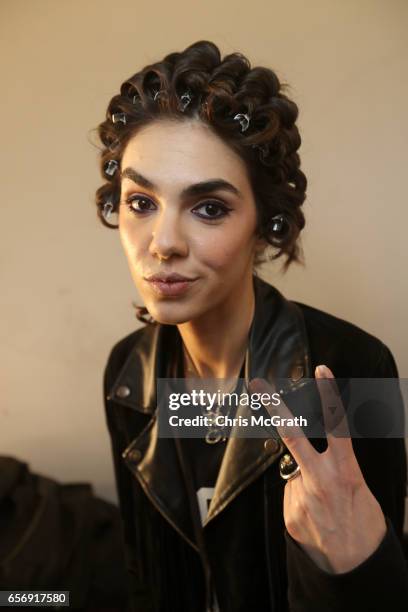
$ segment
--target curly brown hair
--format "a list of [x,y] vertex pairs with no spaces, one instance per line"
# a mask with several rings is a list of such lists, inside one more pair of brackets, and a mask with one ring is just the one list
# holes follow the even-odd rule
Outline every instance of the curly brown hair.
[[[106,227],[118,227],[107,222],[106,210],[117,213],[120,200],[120,163],[127,144],[140,128],[158,119],[169,118],[179,120],[198,119],[209,125],[216,134],[239,155],[246,165],[257,211],[257,235],[276,250],[267,259],[276,259],[283,255],[287,258],[283,265],[284,272],[293,261],[303,262],[298,237],[305,224],[305,219],[301,207],[306,198],[307,179],[300,168],[299,148],[301,140],[296,122],[298,115],[298,106],[282,92],[288,88],[271,69],[259,66],[251,68],[250,62],[243,54],[236,52],[221,57],[218,47],[210,41],[201,40],[187,47],[184,51],[169,53],[163,60],[148,65],[122,83],[119,94],[112,98],[107,108],[106,119],[96,128],[103,147],[100,156],[100,169],[105,182],[95,193],[98,217]],[[266,260],[265,251],[254,256],[254,269]],[[146,322],[142,315],[147,309],[138,307],[137,318]],[[244,126],[244,113],[249,119],[248,126]]]

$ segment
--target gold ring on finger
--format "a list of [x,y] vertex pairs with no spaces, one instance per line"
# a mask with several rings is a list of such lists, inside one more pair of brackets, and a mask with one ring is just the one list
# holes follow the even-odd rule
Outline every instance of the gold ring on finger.
[[295,477],[300,474],[300,467],[290,453],[285,453],[282,457],[280,461],[279,466],[280,476],[285,480],[289,480]]

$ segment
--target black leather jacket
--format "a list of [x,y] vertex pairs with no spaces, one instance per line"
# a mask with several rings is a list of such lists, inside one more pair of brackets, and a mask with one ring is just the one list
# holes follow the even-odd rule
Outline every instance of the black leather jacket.
[[[200,612],[205,610],[206,592],[205,573],[210,569],[221,612],[238,612],[252,610],[259,612],[319,612],[384,610],[385,605],[395,610],[408,610],[408,574],[401,546],[407,473],[404,439],[353,439],[353,446],[367,484],[381,505],[387,521],[387,533],[379,548],[362,564],[350,572],[339,575],[328,574],[317,567],[285,530],[282,511],[284,482],[279,475],[277,460],[285,449],[282,444],[268,444],[261,438],[229,439],[204,530],[207,559],[203,560],[199,554],[183,476],[173,439],[158,437],[156,412],[156,378],[174,376],[174,357],[180,338],[177,326],[153,323],[126,336],[112,348],[104,374],[104,391],[107,423],[111,440],[117,489],[120,504],[133,610],[144,612]],[[352,324],[309,306],[288,300],[274,287],[254,275],[255,312],[248,340],[245,379],[283,377],[296,381],[313,377],[316,365],[326,364],[337,378],[399,377],[392,353],[381,341]]]

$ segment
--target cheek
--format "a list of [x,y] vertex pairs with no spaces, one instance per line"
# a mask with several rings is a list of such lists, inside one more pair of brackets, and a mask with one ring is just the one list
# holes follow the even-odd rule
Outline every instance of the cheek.
[[143,233],[139,231],[136,231],[136,228],[124,222],[119,224],[119,230],[120,240],[124,251],[129,262],[134,267],[140,263],[142,254],[145,250],[143,240]]
[[201,232],[200,235],[196,236],[192,245],[197,259],[198,259],[208,267],[215,270],[220,270],[230,267],[232,262],[245,261],[250,257],[253,249],[255,225],[252,229],[252,221],[248,220],[245,222],[242,221],[238,224],[226,224],[222,226],[210,228],[207,232]]

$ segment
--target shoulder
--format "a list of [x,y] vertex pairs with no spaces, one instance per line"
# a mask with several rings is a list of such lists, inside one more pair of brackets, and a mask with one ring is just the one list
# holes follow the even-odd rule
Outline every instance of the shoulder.
[[395,361],[389,348],[375,335],[351,322],[319,309],[297,301],[293,302],[299,307],[303,315],[312,361],[312,367],[324,363],[332,369],[335,376],[369,377],[374,376],[390,377],[397,376]]
[[138,347],[150,347],[152,336],[156,326],[155,324],[148,324],[134,331],[118,340],[109,351],[104,370],[104,383],[105,395],[108,388],[109,388],[121,370],[130,354]]
[[354,341],[359,344],[367,348],[381,349],[383,344],[379,338],[353,323],[322,310],[300,302],[294,302],[302,311],[306,326],[308,331],[323,337],[332,342]]

